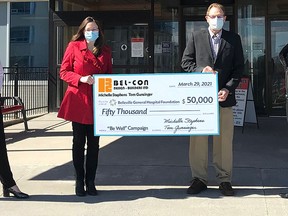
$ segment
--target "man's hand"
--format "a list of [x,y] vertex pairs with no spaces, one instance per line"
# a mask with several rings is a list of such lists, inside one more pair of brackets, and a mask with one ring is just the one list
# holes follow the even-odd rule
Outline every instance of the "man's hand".
[[90,84],[88,85],[93,85],[94,83],[94,78],[90,75],[88,76],[84,76],[80,78],[80,82]]
[[203,74],[205,72],[213,72],[211,73],[215,74],[218,72],[214,70],[213,69],[213,68],[209,66],[207,66],[202,70]]
[[219,102],[223,102],[226,101],[227,98],[229,94],[229,90],[225,88],[221,89],[218,93],[218,100]]

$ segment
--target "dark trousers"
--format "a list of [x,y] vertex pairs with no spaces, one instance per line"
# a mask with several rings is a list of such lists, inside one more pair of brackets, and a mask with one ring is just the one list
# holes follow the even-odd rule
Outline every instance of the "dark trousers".
[[[88,125],[72,122],[73,134],[73,146],[72,150],[73,162],[76,174],[76,180],[79,181],[94,182],[98,163],[99,143],[99,136],[94,136],[93,125]],[[87,140],[86,163],[85,162],[85,148],[86,138]],[[86,170],[83,168],[85,163]]]
[[11,171],[10,165],[8,159],[6,144],[5,137],[3,121],[3,116],[0,108],[0,179],[4,187],[10,188],[11,187],[15,185],[16,185],[16,183],[13,178],[13,175]]

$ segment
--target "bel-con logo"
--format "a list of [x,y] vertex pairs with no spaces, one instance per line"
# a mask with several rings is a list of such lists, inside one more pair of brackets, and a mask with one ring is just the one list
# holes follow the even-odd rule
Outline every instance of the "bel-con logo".
[[110,78],[99,78],[98,81],[98,92],[112,92],[112,79]]

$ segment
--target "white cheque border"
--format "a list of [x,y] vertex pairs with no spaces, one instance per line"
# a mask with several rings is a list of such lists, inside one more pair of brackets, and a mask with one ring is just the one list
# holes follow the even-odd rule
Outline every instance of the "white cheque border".
[[156,74],[116,74],[106,75],[104,74],[94,75],[95,83],[93,87],[94,127],[94,134],[97,136],[183,136],[206,135],[219,135],[219,114],[218,91],[218,76],[211,73],[158,73]]

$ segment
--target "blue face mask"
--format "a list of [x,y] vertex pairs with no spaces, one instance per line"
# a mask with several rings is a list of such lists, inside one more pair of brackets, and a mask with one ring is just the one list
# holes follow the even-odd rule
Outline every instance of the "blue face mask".
[[224,24],[224,19],[222,18],[215,17],[214,19],[210,19],[209,25],[212,30],[221,30]]
[[86,40],[90,42],[93,42],[97,40],[99,36],[99,31],[85,31],[84,35]]

